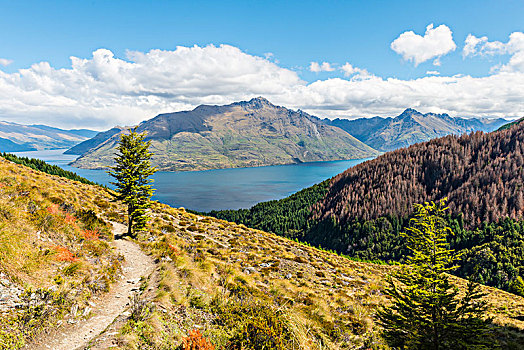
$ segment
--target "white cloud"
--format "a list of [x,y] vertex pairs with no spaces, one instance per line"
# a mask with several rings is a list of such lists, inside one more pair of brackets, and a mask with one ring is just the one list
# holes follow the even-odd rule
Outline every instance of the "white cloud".
[[463,49],[463,57],[480,55],[482,56],[489,55],[503,54],[506,53],[506,45],[499,41],[489,42],[487,37],[485,36],[479,38],[471,34],[469,34],[465,40],[465,45]]
[[317,62],[311,62],[309,68],[311,72],[317,72],[315,73],[322,72],[331,72],[335,70],[330,63],[326,62],[324,62],[321,64],[320,64]]
[[430,71],[426,71],[426,75],[440,75],[440,72],[439,71],[429,70]]
[[0,66],[6,66],[10,65],[13,61],[9,59],[4,58],[0,58]]
[[[247,54],[239,49],[228,45],[210,46],[178,47],[174,50],[152,50],[148,52],[128,52],[126,59],[116,57],[107,49],[96,50],[90,58],[71,57],[71,67],[57,69],[45,61],[10,74],[0,69],[0,118],[23,123],[41,123],[64,127],[88,127],[102,129],[117,125],[132,125],[161,113],[191,109],[200,104],[225,104],[262,95],[275,104],[302,109],[320,117],[337,117],[379,115],[392,116],[410,106],[424,111],[441,111],[460,116],[522,116],[524,112],[524,70],[508,69],[515,66],[514,54],[506,65],[485,77],[475,77],[460,75],[450,77],[433,75],[411,80],[378,77],[348,63],[339,68],[346,78],[333,78],[307,83],[296,73],[264,58]],[[511,45],[517,45],[517,37]]]
[[366,69],[362,69],[354,66],[347,62],[342,66],[341,65],[340,69],[343,73],[345,77],[349,77],[353,76],[353,79],[363,79],[371,77],[371,75]]
[[433,24],[428,25],[424,36],[419,35],[410,30],[403,33],[391,43],[391,47],[396,53],[401,55],[406,60],[415,62],[414,63],[416,67],[421,63],[435,58],[433,65],[440,65],[439,58],[444,55],[456,49],[456,46],[453,40],[450,28],[445,25],[441,25],[433,29]]
[[107,127],[113,124],[132,124],[161,112],[168,112],[190,108],[202,103],[222,104],[257,95],[272,96],[281,92],[283,86],[290,86],[304,84],[297,74],[263,58],[246,54],[237,48],[226,45],[216,46],[211,45],[204,47],[177,47],[174,51],[154,50],[147,52],[128,52],[126,60],[114,57],[113,53],[106,49],[97,49],[89,59],[71,57],[71,69],[55,69],[45,61],[11,74],[0,71],[0,116],[26,120],[25,115],[40,118],[42,122],[75,125],[88,120],[92,127]]
[[480,37],[480,38],[470,34],[466,37],[463,53],[463,57],[474,56],[489,56],[509,54],[511,57],[508,63],[504,65],[499,65],[492,67],[492,71],[500,70],[501,71],[517,71],[524,72],[524,33],[520,32],[515,32],[510,35],[507,43],[503,43],[499,41],[492,41],[490,42],[486,36]]

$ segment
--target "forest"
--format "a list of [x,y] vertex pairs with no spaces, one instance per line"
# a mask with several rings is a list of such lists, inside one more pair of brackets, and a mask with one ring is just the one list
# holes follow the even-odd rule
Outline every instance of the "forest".
[[450,212],[447,219],[455,234],[450,241],[450,248],[462,252],[460,268],[453,273],[464,278],[470,276],[484,284],[523,294],[524,260],[523,182],[524,176],[524,122],[500,131],[489,133],[478,132],[461,136],[447,136],[387,153],[373,160],[362,163],[322,183],[301,191],[285,199],[257,204],[249,210],[211,212],[210,215],[299,240],[357,258],[390,262],[401,261],[405,253],[404,243],[399,235],[407,226],[413,204],[448,198]]
[[49,164],[42,160],[33,158],[23,157],[19,157],[13,154],[7,153],[0,153],[0,155],[5,159],[31,168],[37,170],[47,173],[51,175],[56,175],[83,183],[93,185],[98,185],[98,184],[80,176],[73,172],[65,170],[57,166]]

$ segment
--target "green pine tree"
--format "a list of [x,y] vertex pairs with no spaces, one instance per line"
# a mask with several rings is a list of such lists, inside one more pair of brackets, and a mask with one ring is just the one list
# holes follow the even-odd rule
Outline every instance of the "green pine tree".
[[510,282],[509,289],[510,292],[520,296],[523,296],[524,298],[524,281],[521,276],[517,276],[514,280]]
[[448,249],[447,236],[453,233],[445,222],[445,199],[435,203],[416,204],[414,215],[406,232],[402,234],[411,253],[406,264],[393,275],[396,281],[391,277],[386,292],[392,299],[392,304],[379,310],[378,315],[378,322],[383,328],[383,337],[391,347],[401,349],[430,349],[434,350],[455,349],[492,349],[493,343],[489,326],[491,319],[486,318],[487,303],[482,300],[484,294],[480,290],[478,283],[469,282],[466,292],[461,295],[457,287],[452,284],[447,273],[456,268],[455,264],[459,257],[455,255],[453,250]]
[[150,199],[154,191],[151,184],[153,180],[148,178],[158,170],[151,166],[150,160],[153,154],[149,151],[150,141],[144,141],[146,133],[136,133],[136,127],[127,134],[122,134],[117,149],[117,154],[115,158],[115,164],[108,173],[117,180],[111,183],[116,186],[116,200],[121,200],[128,206],[128,231],[127,235],[131,236],[137,232],[145,229],[148,217],[147,210],[151,204]]

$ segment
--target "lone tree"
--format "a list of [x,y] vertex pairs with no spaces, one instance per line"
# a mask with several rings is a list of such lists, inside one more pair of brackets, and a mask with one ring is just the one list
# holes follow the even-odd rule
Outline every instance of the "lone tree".
[[378,322],[383,328],[383,337],[391,347],[399,349],[491,349],[495,345],[489,326],[491,319],[486,318],[487,303],[481,298],[485,295],[481,292],[478,283],[469,282],[465,292],[459,293],[458,288],[450,283],[448,272],[456,268],[455,264],[459,258],[448,247],[446,236],[453,233],[447,225],[445,217],[445,199],[435,203],[416,204],[414,216],[410,221],[410,227],[401,235],[406,238],[407,246],[411,252],[406,264],[393,275],[398,282],[396,284],[391,277],[385,293],[392,298],[391,306],[381,308],[378,313]]
[[145,229],[148,217],[147,210],[151,204],[150,199],[154,191],[151,184],[153,179],[148,178],[158,170],[151,166],[150,160],[153,154],[149,151],[150,141],[144,141],[146,133],[136,133],[136,127],[127,134],[121,135],[115,159],[116,164],[108,173],[117,180],[110,183],[116,186],[116,195],[115,199],[123,201],[128,206],[128,230],[127,235],[131,236],[137,232]]

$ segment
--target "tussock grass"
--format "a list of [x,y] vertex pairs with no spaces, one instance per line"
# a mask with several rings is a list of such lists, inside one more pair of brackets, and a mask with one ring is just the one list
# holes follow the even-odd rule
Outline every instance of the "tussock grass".
[[[109,204],[109,194],[104,190],[74,181],[46,174],[9,162],[0,157],[0,270],[7,278],[11,292],[15,286],[24,292],[9,295],[10,299],[17,303],[17,308],[0,307],[0,349],[17,349],[29,339],[38,335],[43,329],[80,316],[85,308],[90,297],[96,293],[108,290],[120,268],[120,264],[106,240],[111,239],[111,226],[96,215],[101,210],[93,202],[94,197]],[[74,314],[70,313],[71,308],[78,311]]]

